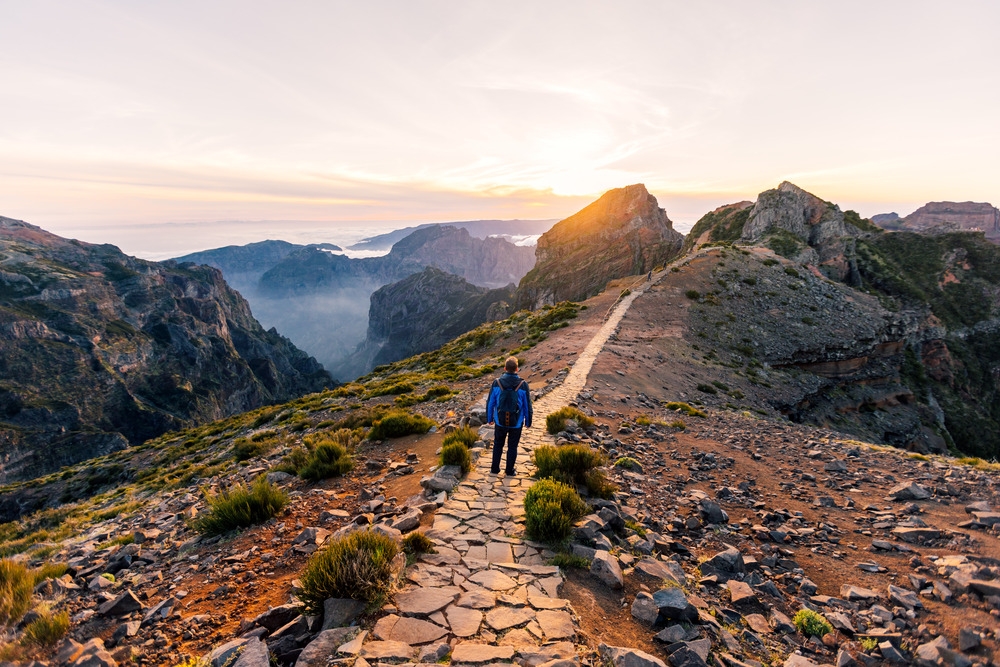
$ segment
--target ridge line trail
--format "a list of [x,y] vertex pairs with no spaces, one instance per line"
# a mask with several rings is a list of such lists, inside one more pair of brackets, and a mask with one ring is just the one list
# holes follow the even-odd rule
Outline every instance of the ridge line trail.
[[580,628],[569,600],[558,597],[563,578],[557,566],[545,564],[552,554],[545,545],[530,541],[523,535],[523,496],[531,484],[531,451],[555,440],[544,431],[545,416],[570,402],[582,391],[596,359],[635,299],[663,276],[663,270],[617,302],[606,321],[578,354],[565,380],[534,403],[535,425],[523,432],[515,475],[511,477],[490,474],[492,445],[484,448],[471,471],[434,515],[433,527],[425,533],[439,544],[436,554],[425,554],[406,570],[404,581],[396,595],[396,612],[380,619],[359,654],[369,660],[381,660],[400,650],[399,658],[412,659],[420,645],[431,645],[454,636],[453,663],[473,663],[494,660],[511,661],[515,655],[546,653],[547,659],[576,659]]

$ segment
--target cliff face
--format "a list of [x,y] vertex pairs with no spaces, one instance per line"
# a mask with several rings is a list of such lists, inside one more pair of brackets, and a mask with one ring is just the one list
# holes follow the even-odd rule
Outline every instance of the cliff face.
[[273,331],[265,331],[252,316],[246,302],[225,283],[218,269],[142,261],[124,254],[111,245],[91,245],[58,237],[26,223],[0,217],[0,456],[0,481],[34,476],[156,436],[171,429],[219,418],[321,389],[333,381],[318,363]]
[[872,219],[886,229],[930,233],[943,233],[955,231],[982,231],[987,239],[994,243],[1000,244],[1000,210],[988,203],[962,202],[930,202],[902,219]]
[[487,321],[502,319],[508,315],[513,295],[513,283],[507,287],[490,290],[473,285],[464,279],[429,266],[421,272],[381,288],[372,294],[367,335],[354,355],[339,369],[346,378],[362,375],[378,365],[385,364],[434,349]]
[[674,230],[665,212],[641,183],[609,191],[596,201],[572,216],[561,221],[540,237],[537,245],[535,267],[522,280],[517,291],[517,305],[521,308],[536,308],[561,301],[585,299],[598,293],[613,279],[646,272],[676,256],[680,250],[684,236]]

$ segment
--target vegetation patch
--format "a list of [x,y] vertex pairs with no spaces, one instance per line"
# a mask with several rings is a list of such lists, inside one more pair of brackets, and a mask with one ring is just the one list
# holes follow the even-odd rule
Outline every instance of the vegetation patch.
[[576,491],[571,486],[552,479],[544,479],[535,483],[525,494],[524,503],[526,532],[531,538],[545,542],[559,542],[566,539],[571,534],[573,525],[586,511],[587,507]]
[[401,437],[412,434],[422,434],[428,432],[435,422],[419,414],[413,414],[400,410],[393,410],[382,417],[373,421],[371,429],[368,435],[368,440],[384,440],[390,438]]
[[626,457],[621,457],[615,461],[614,466],[622,468],[629,470],[634,470],[640,467],[637,461],[633,458],[625,456]]
[[39,610],[38,616],[27,625],[24,629],[21,641],[25,644],[43,647],[49,647],[55,645],[68,631],[70,622],[68,613],[64,612],[56,614],[47,609]]
[[440,456],[440,464],[443,466],[457,466],[461,468],[463,475],[468,473],[471,469],[472,464],[469,450],[462,441],[454,441],[443,445]]
[[405,536],[402,541],[402,550],[408,554],[417,555],[427,553],[437,553],[431,540],[422,532],[418,531],[414,531]]
[[302,575],[302,590],[299,594],[307,613],[317,615],[323,613],[323,602],[330,598],[348,598],[362,600],[374,605],[385,599],[391,584],[392,561],[399,552],[396,542],[384,534],[373,531],[359,531],[342,538],[333,540],[310,558]]
[[265,476],[261,474],[249,488],[239,483],[217,494],[205,493],[208,510],[194,521],[193,527],[196,531],[206,535],[215,535],[261,523],[276,515],[288,502],[288,497],[284,492],[268,482]]
[[665,404],[666,409],[682,412],[686,415],[704,418],[707,417],[706,413],[686,403],[680,402],[669,402]]
[[567,420],[573,419],[582,429],[589,429],[594,427],[594,420],[576,408],[565,406],[546,416],[546,426],[548,433],[553,435],[565,430]]
[[809,609],[802,609],[793,616],[793,623],[798,630],[807,637],[813,636],[822,637],[833,631],[831,624],[821,615]]
[[0,564],[0,625],[14,625],[18,623],[30,606],[32,593],[35,583],[34,576],[23,564],[7,559],[1,559]]

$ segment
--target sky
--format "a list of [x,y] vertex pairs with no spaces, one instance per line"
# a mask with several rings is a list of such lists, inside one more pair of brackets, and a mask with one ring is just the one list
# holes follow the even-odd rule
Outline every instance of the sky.
[[229,1],[0,0],[0,213],[84,241],[114,243],[134,255],[158,258],[214,246],[273,238],[335,242],[423,221],[566,218],[608,189],[643,182],[682,231],[717,205],[752,198],[786,180],[866,216],[893,210],[903,214],[933,200],[1000,202],[1000,39],[1000,3],[895,1],[554,1]]

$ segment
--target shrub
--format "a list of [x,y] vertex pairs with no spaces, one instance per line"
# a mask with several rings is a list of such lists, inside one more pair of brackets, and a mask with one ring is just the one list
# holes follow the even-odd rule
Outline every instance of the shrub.
[[459,466],[463,474],[467,474],[471,469],[472,462],[470,453],[467,447],[461,441],[455,441],[444,445],[441,450],[440,461],[441,465]]
[[877,648],[878,644],[877,640],[872,637],[866,637],[861,639],[861,645],[864,650],[869,653],[873,651]]
[[638,425],[647,426],[651,424],[651,419],[645,415],[641,415],[635,420]]
[[288,502],[288,495],[268,482],[265,476],[261,474],[248,489],[241,482],[215,495],[206,492],[208,511],[196,519],[193,528],[204,535],[215,535],[263,522],[276,515]]
[[776,260],[772,258],[765,258],[762,263],[766,266],[773,266],[778,264],[779,262]]
[[539,478],[550,478],[569,483],[585,484],[585,475],[594,468],[604,464],[605,460],[601,453],[587,446],[574,444],[558,446],[546,445],[537,448],[534,453],[534,460]]
[[233,447],[233,456],[238,461],[244,461],[255,457],[264,455],[270,451],[271,447],[270,443],[263,441],[251,441],[245,438],[240,438],[235,441]]
[[377,388],[371,392],[370,397],[374,397],[388,395],[396,395],[408,393],[414,391],[415,387],[412,383],[403,381],[405,382],[398,382],[394,384]]
[[800,632],[807,637],[812,636],[822,637],[827,634],[833,631],[831,624],[821,615],[809,609],[802,609],[793,616],[793,623]]
[[707,417],[706,413],[699,410],[686,403],[678,402],[668,402],[665,406],[667,409],[682,412],[690,416]]
[[713,386],[709,384],[699,383],[696,388],[700,391],[704,393],[713,394],[717,394],[717,389]]
[[463,426],[445,435],[443,441],[443,445],[447,445],[455,442],[459,442],[467,447],[471,447],[478,439],[478,433],[472,428],[467,426]]
[[594,424],[593,419],[589,417],[579,410],[572,407],[566,406],[550,414],[546,418],[546,425],[547,431],[551,434],[555,434],[564,430],[566,425],[566,421],[570,419],[575,420],[580,427],[586,429],[592,428]]
[[700,298],[700,294],[697,290],[691,289],[685,292],[686,297],[692,300],[696,300]]
[[424,434],[435,424],[431,420],[418,414],[413,414],[403,411],[392,411],[374,421],[367,438],[371,440],[383,440],[413,434]]
[[589,494],[603,499],[610,499],[617,490],[617,486],[607,479],[603,471],[599,470],[591,470],[586,474],[584,482]]
[[313,482],[336,476],[340,476],[352,469],[354,464],[346,445],[351,444],[351,432],[344,429],[324,438],[314,445],[305,465],[298,473],[300,477]]
[[301,577],[302,587],[299,597],[304,604],[307,613],[315,615],[322,613],[324,600],[331,598],[349,598],[375,603],[385,598],[391,583],[391,563],[399,550],[397,544],[389,537],[382,533],[370,531],[359,531],[342,538],[331,541],[328,546],[314,554],[309,560]]
[[21,619],[30,606],[31,597],[34,585],[34,576],[23,564],[3,558],[0,562],[0,625],[14,625]]
[[795,268],[791,267],[786,267],[785,266],[784,271],[787,275],[794,277],[799,277],[799,273]]
[[535,483],[525,494],[524,505],[527,534],[534,539],[549,542],[561,541],[570,535],[574,522],[586,512],[586,505],[574,489],[568,485],[554,480],[544,479]]
[[419,531],[414,531],[405,536],[402,541],[402,547],[404,552],[411,554],[436,553],[436,551],[431,540],[423,533]]
[[309,454],[307,450],[301,447],[296,446],[284,457],[280,463],[271,469],[277,472],[285,472],[294,475],[298,475],[300,471],[307,465],[309,458]]
[[626,456],[624,457],[620,457],[616,462],[615,460],[614,466],[624,468],[629,470],[633,470],[640,466],[635,459]]
[[40,612],[38,617],[25,627],[22,638],[22,643],[45,647],[52,646],[64,636],[69,628],[69,615],[65,612],[54,614],[50,611],[46,610]]
[[679,419],[673,421],[668,424],[670,427],[679,429],[680,430],[685,430],[686,426],[685,422]]

